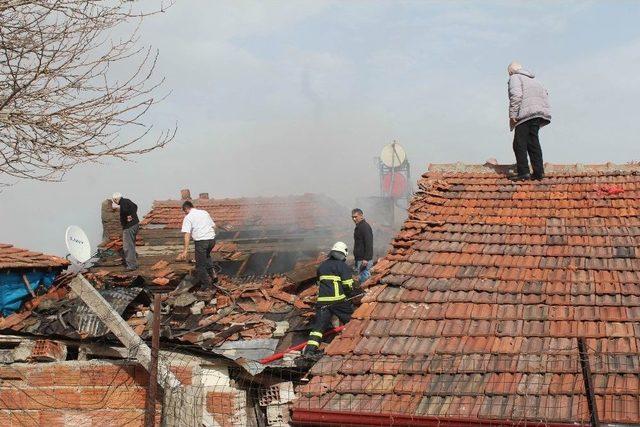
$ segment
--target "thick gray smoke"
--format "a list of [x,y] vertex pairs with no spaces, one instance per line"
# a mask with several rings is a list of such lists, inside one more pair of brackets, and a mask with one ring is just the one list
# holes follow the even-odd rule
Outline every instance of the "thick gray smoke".
[[[621,71],[639,68],[640,33],[632,19],[640,10],[640,5],[607,3],[580,2],[504,3],[398,2],[394,1],[362,2],[285,1],[279,2],[218,2],[192,0],[179,2],[167,12],[145,22],[141,29],[142,41],[160,49],[158,71],[173,92],[151,117],[160,129],[178,121],[178,137],[170,147],[140,158],[134,163],[110,162],[76,169],[60,184],[20,183],[0,193],[0,241],[64,255],[63,234],[68,223],[83,226],[97,243],[100,236],[100,203],[115,190],[136,201],[144,214],[154,199],[177,198],[181,187],[209,193],[211,197],[227,197],[325,193],[350,209],[358,197],[378,195],[378,176],[373,160],[383,146],[396,138],[407,150],[416,180],[431,162],[483,162],[492,156],[502,163],[513,163],[506,111],[506,65],[515,58],[534,71],[549,89],[555,121],[541,132],[545,160],[556,163],[621,162],[637,159],[638,122],[633,115],[640,92],[640,79],[621,78]],[[624,32],[592,31],[595,18],[600,29],[621,28]]]

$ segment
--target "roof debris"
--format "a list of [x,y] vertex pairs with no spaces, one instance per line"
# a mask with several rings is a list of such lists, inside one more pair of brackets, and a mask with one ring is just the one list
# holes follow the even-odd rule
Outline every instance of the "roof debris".
[[[313,314],[312,305],[316,294],[311,287],[296,296],[297,284],[283,276],[246,279],[231,279],[222,275],[218,284],[220,291],[215,293],[213,289],[189,292],[189,284],[163,296],[163,315],[161,321],[164,342],[185,342],[212,351],[226,343],[237,341],[273,340],[273,349],[289,345],[292,340],[302,339],[304,332],[300,333],[296,330]],[[70,276],[62,276],[47,293],[30,301],[26,310],[0,319],[0,330],[40,336],[87,340],[106,336],[109,332],[99,319],[75,295],[67,286]],[[93,281],[100,293],[142,338],[150,339],[152,317],[149,294],[140,287],[122,286],[96,281],[101,276],[87,273],[87,279]],[[239,357],[256,361],[265,356],[262,352],[256,359],[240,350],[235,350]]]
[[[221,199],[197,199],[192,201],[197,208],[208,210],[217,225],[217,242],[211,255],[224,275],[240,277],[263,276],[286,273],[298,268],[300,263],[313,262],[337,240],[346,239],[350,228],[348,212],[331,199],[320,195],[307,194],[300,196],[260,198]],[[175,287],[194,266],[192,259],[184,262],[175,259],[182,250],[182,235],[180,229],[184,214],[181,208],[183,200],[155,201],[152,209],[142,220],[136,242],[140,268],[134,272],[123,271],[121,257],[118,252],[121,248],[121,237],[115,237],[103,243],[101,257],[92,271],[101,270],[102,280],[108,283],[119,276],[128,276],[131,280],[138,276],[148,285]]]

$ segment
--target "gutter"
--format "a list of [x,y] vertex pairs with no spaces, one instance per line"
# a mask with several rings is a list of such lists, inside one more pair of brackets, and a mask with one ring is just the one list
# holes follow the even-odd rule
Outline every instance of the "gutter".
[[397,414],[389,414],[357,412],[348,412],[300,409],[293,409],[293,424],[297,426],[383,426],[406,427],[431,426],[438,427],[505,426],[550,427],[573,427],[586,426],[587,424],[536,421],[520,420],[463,418],[451,417],[416,416]]

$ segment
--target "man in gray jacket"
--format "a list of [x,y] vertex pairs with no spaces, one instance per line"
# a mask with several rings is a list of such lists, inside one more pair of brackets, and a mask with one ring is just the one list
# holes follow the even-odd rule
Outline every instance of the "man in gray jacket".
[[[544,170],[542,152],[538,136],[539,128],[551,123],[551,110],[548,98],[548,92],[535,78],[534,74],[523,69],[519,63],[513,62],[508,66],[509,80],[508,84],[509,106],[509,122],[511,131],[515,130],[513,144],[513,149],[516,157],[517,167],[517,174],[511,178],[517,181],[532,179],[539,180],[544,177]],[[530,158],[534,174],[530,174],[529,163],[527,153]]]

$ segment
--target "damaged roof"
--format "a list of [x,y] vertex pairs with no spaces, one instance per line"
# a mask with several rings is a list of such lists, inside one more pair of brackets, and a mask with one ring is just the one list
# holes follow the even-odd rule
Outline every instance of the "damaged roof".
[[[221,355],[233,360],[239,360],[251,374],[260,372],[264,367],[256,367],[257,361],[304,338],[305,331],[297,332],[313,313],[311,306],[316,294],[314,287],[299,291],[296,283],[283,276],[256,278],[239,280],[222,276],[219,281],[220,291],[214,294],[213,290],[188,290],[191,286],[187,281],[173,291],[162,296],[161,338],[166,343],[172,342],[184,348],[186,344],[196,349]],[[72,276],[67,275],[59,278],[48,292],[29,301],[22,312],[13,314],[4,319],[0,317],[0,330],[43,336],[89,341],[107,336],[110,332],[95,315],[67,286]],[[150,309],[151,297],[141,287],[119,286],[103,283],[104,278],[88,272],[85,277],[94,284],[101,294],[143,339],[151,339],[152,313]]]
[[44,254],[15,247],[10,244],[6,244],[0,243],[0,269],[29,269],[62,268],[70,265],[66,259],[51,255]]
[[419,191],[410,204],[409,217],[393,242],[393,249],[376,267],[369,292],[341,335],[328,346],[324,358],[312,368],[313,379],[299,390],[300,398],[294,403],[294,419],[318,422],[354,412],[361,417],[378,415],[472,422],[522,421],[544,423],[588,422],[589,415],[576,338],[585,337],[600,421],[640,424],[640,207],[640,169],[638,165],[548,166],[544,180],[515,183],[505,177],[506,166],[434,165],[419,181]]
[[[307,263],[316,261],[337,240],[346,239],[351,231],[348,211],[331,199],[322,195],[306,194],[300,196],[226,199],[193,199],[193,203],[198,208],[207,210],[212,216],[218,229],[216,238],[217,242],[212,255],[225,275],[240,277],[281,274],[294,270]],[[184,200],[155,201],[153,208],[142,220],[136,244],[140,267],[139,271],[132,273],[123,272],[120,256],[116,253],[122,246],[120,237],[112,239],[102,244],[103,253],[101,260],[96,263],[96,269],[119,276],[141,275],[148,284],[176,286],[185,274],[193,269],[193,262],[176,261],[176,256],[182,251],[183,239],[180,229],[184,214],[181,207]]]

